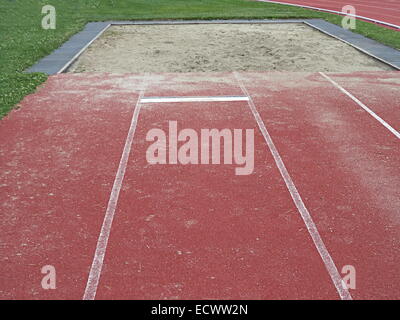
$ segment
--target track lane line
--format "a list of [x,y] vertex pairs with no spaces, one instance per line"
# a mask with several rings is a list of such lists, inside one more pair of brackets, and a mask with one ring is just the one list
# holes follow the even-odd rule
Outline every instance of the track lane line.
[[278,151],[274,144],[272,139],[248,91],[242,82],[238,74],[234,71],[234,75],[242,91],[249,99],[248,104],[260,130],[268,146],[287,188],[305,224],[317,250],[322,259],[334,285],[339,295],[342,300],[352,300],[352,297],[342,279],[333,260],[326,247],[311,216],[302,199],[291,177],[288,172]]
[[320,72],[318,73],[322,76],[343,93],[353,100],[355,102],[362,108],[367,112],[393,134],[399,139],[400,139],[400,133],[392,127],[385,121],[380,117],[373,111],[368,107],[349,92],[332,79],[324,73]]
[[141,108],[141,99],[143,98],[147,83],[147,73],[142,83],[142,87],[139,94],[133,114],[130,127],[127,136],[123,151],[110,196],[108,204],[102,226],[98,239],[96,248],[91,268],[89,274],[83,298],[83,300],[94,300],[96,295],[98,285],[101,274],[109,237],[118,201],[119,195],[121,189],[127,166],[137,125],[139,115]]

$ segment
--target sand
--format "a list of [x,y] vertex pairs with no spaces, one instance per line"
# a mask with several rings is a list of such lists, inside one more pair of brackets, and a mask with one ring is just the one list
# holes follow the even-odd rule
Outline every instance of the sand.
[[313,72],[317,71],[342,72],[392,70],[392,68],[364,54],[344,43],[303,24],[288,24],[229,24],[120,26],[113,26],[91,45],[71,67],[68,72],[107,72],[111,73],[178,72],[257,71],[296,71]]

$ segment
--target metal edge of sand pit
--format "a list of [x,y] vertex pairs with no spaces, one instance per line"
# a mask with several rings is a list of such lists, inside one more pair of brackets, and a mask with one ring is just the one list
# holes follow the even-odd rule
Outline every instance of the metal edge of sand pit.
[[376,41],[345,29],[321,19],[306,19],[304,23],[321,32],[339,40],[372,57],[400,71],[400,51],[380,43]]
[[264,19],[260,20],[254,19],[248,20],[238,19],[232,20],[167,20],[145,21],[117,21],[91,22],[86,25],[84,30],[74,35],[60,47],[25,71],[29,73],[34,72],[41,72],[50,75],[59,74],[67,71],[68,69],[88,47],[106,31],[110,26],[117,25],[176,25],[199,24],[270,24],[293,23],[303,23],[323,33],[343,42],[368,55],[400,71],[400,51],[385,45],[381,44],[376,41],[357,34],[321,19],[278,19],[270,20]]

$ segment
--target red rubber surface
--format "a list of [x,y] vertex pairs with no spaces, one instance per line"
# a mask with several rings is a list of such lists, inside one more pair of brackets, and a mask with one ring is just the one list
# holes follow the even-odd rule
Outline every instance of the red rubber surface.
[[[360,72],[360,73],[330,75],[337,83],[343,86],[359,99],[362,101],[367,101],[370,108],[382,118],[386,120],[392,127],[398,131],[400,131],[400,114],[399,110],[400,102],[400,97],[398,93],[400,82],[397,77],[397,73],[385,73],[377,77],[373,74]],[[358,81],[361,77],[362,81]]]
[[[128,84],[123,83],[125,77],[75,76],[60,75],[49,79],[39,92],[24,99],[19,109],[0,121],[0,206],[1,254],[0,298],[5,299],[81,299],[105,211],[132,114],[132,103],[137,97],[137,81],[131,76]],[[43,290],[41,286],[41,268],[46,264],[55,265],[57,273],[57,290]]]
[[[246,102],[202,102],[143,104],[109,240],[96,298],[101,299],[223,299],[339,299],[338,294],[298,212]],[[19,108],[0,122],[0,202],[1,262],[0,299],[82,299],[98,237],[143,77],[135,75],[70,75],[53,76],[36,94],[25,97]],[[400,232],[399,222],[400,198],[399,142],[396,137],[319,74],[267,73],[239,73],[243,80],[339,271],[345,265],[354,265],[357,271],[357,288],[349,291],[355,299],[400,298],[400,277],[398,273]],[[234,176],[235,165],[148,165],[144,155],[150,143],[145,141],[147,130],[154,128],[167,129],[169,120],[178,121],[178,129],[229,128],[253,128],[255,132],[255,169],[251,176]],[[334,74],[330,76],[397,129],[399,125],[400,75],[394,72],[367,72],[354,74]],[[145,96],[243,95],[232,74],[151,75]],[[41,267],[47,264],[54,265],[57,271],[57,289],[46,291],[41,288]]]
[[[400,24],[400,2],[396,0],[275,0],[278,2],[289,4],[308,6],[322,9],[326,9],[341,12],[343,7],[347,5],[353,6],[356,10],[356,15],[385,22],[399,26]],[[268,0],[259,0],[263,2],[268,2]]]
[[[103,275],[97,297],[101,299],[123,298],[146,299],[269,299],[279,297],[283,299],[304,298],[338,298],[325,268],[288,194],[270,153],[263,147],[257,149],[254,174],[247,176],[235,176],[231,165],[167,166],[148,165],[145,158],[148,143],[144,143],[147,131],[153,128],[161,128],[168,132],[168,120],[178,121],[178,129],[192,128],[199,132],[203,128],[232,129],[236,128],[253,129],[257,132],[255,145],[264,146],[263,137],[257,131],[256,124],[246,102],[214,102],[212,103],[146,104],[141,112],[134,151],[130,160],[122,193],[105,264],[107,268]],[[149,88],[148,92],[171,92],[178,82],[181,95],[192,95],[192,83],[184,83],[185,77],[175,76],[172,84],[168,80]],[[219,95],[242,94],[233,79],[228,89],[219,91]],[[200,84],[196,87],[202,92],[211,85]],[[317,279],[315,290],[308,290],[313,279]]]
[[[354,265],[357,271],[357,290],[352,290],[353,298],[382,299],[398,299],[400,295],[400,276],[398,272],[398,266],[400,262],[400,210],[400,170],[399,163],[400,155],[399,140],[368,114],[319,75],[299,76],[292,76],[290,80],[283,76],[279,82],[278,77],[269,78],[262,75],[257,79],[252,73],[248,78],[247,85],[251,94],[256,95],[254,101],[281,154],[286,165],[308,208],[312,213],[316,224],[337,266]],[[370,74],[363,78],[359,75],[351,88],[345,87],[356,95],[364,89],[358,83],[371,82],[397,82],[400,78],[398,73],[388,73],[381,77]],[[386,112],[380,112],[389,119],[396,118],[399,113],[399,91],[397,87],[397,96],[392,100],[386,99],[384,107]],[[379,87],[369,86],[369,100],[361,99],[371,107],[375,107],[375,103],[369,103],[384,94]]]

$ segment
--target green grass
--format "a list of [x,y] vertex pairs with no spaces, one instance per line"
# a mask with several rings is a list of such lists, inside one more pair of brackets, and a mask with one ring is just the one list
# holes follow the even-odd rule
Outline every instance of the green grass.
[[[0,0],[0,118],[4,115],[26,95],[34,91],[37,86],[46,80],[46,76],[42,74],[25,74],[21,72],[43,57],[50,53],[64,42],[72,35],[81,30],[87,22],[93,21],[116,20],[161,19],[201,19],[260,18],[322,18],[333,23],[341,25],[341,17],[334,15],[288,6],[243,0],[45,0]],[[400,37],[398,32],[364,22],[358,21],[356,32],[398,49],[400,49]],[[57,30],[42,30],[41,25],[41,7],[47,4],[55,6],[57,13]]]

